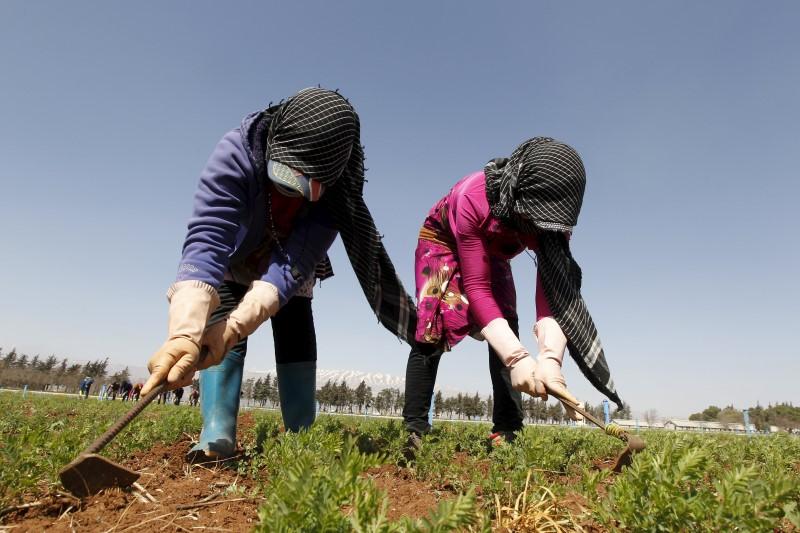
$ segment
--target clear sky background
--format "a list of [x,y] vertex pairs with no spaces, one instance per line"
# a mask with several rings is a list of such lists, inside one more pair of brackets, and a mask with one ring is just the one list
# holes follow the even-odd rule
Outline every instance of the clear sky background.
[[[800,403],[799,290],[798,155],[800,151],[800,4],[793,2],[410,2],[18,2],[0,2],[0,347],[83,360],[108,356],[113,362],[142,367],[165,336],[167,307],[164,292],[173,279],[199,173],[218,139],[246,114],[313,84],[342,90],[360,114],[369,168],[366,198],[406,287],[413,291],[413,257],[417,231],[427,211],[457,180],[534,135],[550,135],[572,144],[581,153],[589,176],[584,206],[571,246],[584,272],[584,295],[600,332],[619,393],[638,412],[654,407],[663,416],[687,415],[710,404],[744,406],[779,401]],[[407,348],[376,324],[338,240],[331,251],[337,277],[324,283],[315,298],[320,367],[404,374]],[[486,346],[468,338],[443,360],[438,384],[452,389],[490,392]],[[524,344],[532,347],[534,263],[525,254],[514,260]],[[246,365],[251,371],[274,366],[270,327],[265,325],[252,339]],[[574,394],[595,404],[601,399],[569,359],[564,372]]]

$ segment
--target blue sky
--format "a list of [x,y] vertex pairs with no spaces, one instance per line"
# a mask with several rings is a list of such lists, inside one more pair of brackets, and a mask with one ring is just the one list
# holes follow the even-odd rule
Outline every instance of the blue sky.
[[[167,332],[165,290],[172,281],[198,175],[217,140],[246,114],[313,84],[341,90],[359,110],[368,161],[367,200],[403,281],[412,290],[415,235],[428,209],[461,177],[534,135],[551,135],[574,145],[582,155],[589,176],[585,202],[572,244],[584,272],[584,294],[599,329],[620,395],[638,411],[655,408],[663,415],[685,415],[711,404],[744,406],[779,401],[799,402],[800,350],[794,336],[800,314],[797,155],[800,151],[800,35],[796,28],[800,7],[794,2],[610,2],[230,2],[0,2],[0,229],[0,347],[85,360],[107,356],[118,363],[142,366]],[[407,350],[374,321],[338,240],[331,253],[337,275],[315,297],[320,366],[404,375]],[[443,360],[439,384],[467,391],[490,391],[486,347],[469,339]],[[532,347],[534,265],[525,254],[514,261],[524,343]],[[246,367],[265,370],[274,364],[269,326],[253,336]],[[595,404],[601,399],[569,360],[564,371],[573,393]]]

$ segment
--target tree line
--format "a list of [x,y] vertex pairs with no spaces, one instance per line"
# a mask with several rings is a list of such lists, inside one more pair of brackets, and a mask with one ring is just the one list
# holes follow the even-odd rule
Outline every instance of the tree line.
[[[376,393],[362,380],[357,387],[350,387],[346,381],[335,382],[329,379],[315,392],[320,412],[352,414],[375,414],[383,416],[399,416],[402,412],[405,398],[403,392],[396,388],[383,388]],[[459,393],[455,395],[446,396],[438,390],[433,397],[433,413],[435,418],[441,418],[463,420],[487,420],[491,418],[494,405],[492,396],[481,397],[479,393],[471,394]],[[278,408],[279,404],[277,377],[268,373],[264,378],[250,378],[243,383],[242,397],[262,407]],[[567,415],[560,402],[548,403],[532,397],[524,397],[522,404],[523,412],[527,422],[544,423],[561,423],[567,421]],[[586,406],[587,410],[599,418],[603,419],[603,405],[599,404],[595,406]],[[630,418],[630,407],[626,405],[624,410],[613,414],[618,418]]]
[[[800,429],[800,407],[795,407],[789,402],[770,405],[765,408],[760,405],[748,408],[749,421],[760,431],[766,431],[771,426],[775,426],[788,430]],[[733,423],[744,424],[744,413],[730,405],[722,408],[712,405],[702,411],[691,415],[688,419],[696,421],[712,421],[726,424]]]
[[[122,382],[129,379],[128,368],[109,375],[108,370],[109,361],[108,357],[84,363],[72,363],[66,358],[59,358],[53,355],[44,358],[38,355],[30,357],[13,349],[5,354],[0,347],[0,387],[21,388],[26,385],[32,390],[53,391],[73,393],[78,392],[80,381],[86,376],[92,376],[96,382],[91,392],[96,393],[103,383]],[[340,383],[329,380],[316,390],[316,396],[321,412],[353,414],[375,414],[383,416],[398,416],[402,413],[405,397],[399,388],[385,388],[375,392],[362,380],[357,387],[350,387],[343,379]],[[435,418],[466,420],[490,420],[494,406],[492,396],[482,397],[479,393],[444,396],[440,390],[434,396],[433,413]],[[249,378],[243,383],[242,398],[262,407],[278,408],[279,404],[277,377],[268,373],[264,378]],[[561,423],[568,419],[560,402],[547,403],[535,398],[524,396],[522,406],[526,421],[542,423]],[[595,406],[587,406],[587,410],[602,419],[603,415],[602,403]],[[630,418],[630,409],[626,405],[626,411],[613,415],[618,418]]]
[[105,381],[111,382],[116,381],[121,382],[129,378],[129,372],[127,367],[121,371],[108,375],[109,357],[83,363],[70,362],[67,358],[60,358],[54,355],[43,357],[37,354],[32,357],[24,353],[20,353],[14,348],[4,353],[0,346],[0,386],[10,388],[22,388],[27,385],[30,390],[51,391],[74,393],[78,391],[81,380],[86,376],[92,376],[95,380],[95,390],[99,390],[99,385]]

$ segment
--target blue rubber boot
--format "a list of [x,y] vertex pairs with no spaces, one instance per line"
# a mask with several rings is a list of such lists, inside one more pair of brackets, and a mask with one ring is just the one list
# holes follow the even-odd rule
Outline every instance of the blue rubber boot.
[[310,428],[315,419],[316,411],[316,402],[315,398],[316,386],[316,361],[276,364],[281,410],[285,428],[289,431],[297,432],[301,430]]
[[187,459],[192,462],[203,462],[223,459],[233,455],[236,445],[236,428],[243,372],[244,357],[236,351],[230,351],[221,364],[200,371],[200,400],[203,423],[199,441],[187,454]]

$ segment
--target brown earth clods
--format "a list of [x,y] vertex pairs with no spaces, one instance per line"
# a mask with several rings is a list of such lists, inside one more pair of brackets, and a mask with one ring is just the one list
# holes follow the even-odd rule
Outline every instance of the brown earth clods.
[[[252,498],[252,482],[222,465],[187,465],[183,456],[191,444],[187,439],[172,445],[157,445],[147,452],[139,452],[123,464],[129,468],[141,472],[140,485],[157,501],[144,503],[129,489],[110,489],[80,501],[62,495],[52,494],[40,499],[44,505],[10,513],[4,517],[5,524],[14,526],[12,531],[92,532],[153,531],[203,531],[196,526],[204,526],[203,530],[230,531],[243,531],[251,529],[257,522],[257,510],[260,500]],[[190,509],[178,509],[182,505],[194,504],[213,494],[218,494],[206,505]]]
[[[111,532],[136,531],[248,531],[258,523],[257,510],[261,500],[252,497],[253,482],[222,465],[187,465],[183,457],[191,442],[187,439],[172,445],[157,445],[147,452],[140,452],[124,463],[127,467],[142,473],[140,484],[158,501],[144,504],[131,490],[111,489],[80,501],[62,493],[53,493],[37,499],[42,505],[10,513],[4,517],[5,526],[14,532]],[[385,491],[389,502],[386,514],[391,521],[407,516],[413,518],[424,517],[437,507],[439,502],[454,497],[451,493],[436,490],[426,483],[416,480],[408,471],[394,465],[384,465],[366,471],[364,475],[372,480],[378,488]],[[178,509],[180,505],[195,504],[211,494],[222,493],[207,505],[191,509]],[[223,503],[235,499],[239,501]]]
[[[174,444],[159,444],[145,452],[137,452],[122,464],[142,474],[138,482],[155,501],[142,501],[147,496],[135,489],[110,489],[80,501],[57,490],[36,499],[41,505],[8,513],[3,518],[0,531],[27,532],[86,532],[181,531],[248,531],[258,522],[257,511],[261,498],[254,496],[254,483],[250,479],[240,476],[224,463],[215,463],[192,465],[186,463],[185,455],[192,443],[188,437]],[[199,501],[216,494],[207,504],[191,508],[180,508],[187,505],[196,505]],[[249,421],[246,414],[240,421],[241,426],[247,427]]]
[[[0,531],[23,532],[99,532],[116,533],[142,531],[186,532],[217,531],[249,531],[258,523],[257,510],[264,496],[255,490],[257,484],[251,479],[237,475],[236,470],[223,463],[189,465],[185,459],[185,454],[193,443],[188,435],[174,444],[157,444],[147,451],[137,452],[121,464],[142,474],[138,482],[156,501],[144,503],[146,495],[134,488],[106,490],[96,495],[80,500],[54,488],[43,489],[41,494],[27,497],[26,501],[37,505],[7,513],[0,521]],[[382,465],[363,473],[386,493],[389,501],[387,512],[389,519],[394,520],[407,516],[413,518],[424,517],[437,507],[439,502],[454,497],[450,492],[437,490],[430,485],[415,479],[409,471],[394,465]],[[241,435],[254,425],[251,413],[244,413],[239,420]],[[191,509],[180,506],[195,505],[212,495],[217,495],[205,504]]]
[[439,502],[453,497],[452,493],[437,491],[428,484],[418,480],[408,471],[395,465],[386,464],[367,470],[364,475],[372,480],[377,488],[386,492],[389,503],[387,510],[387,517],[391,520],[396,520],[403,517],[418,518],[425,517],[438,506]]
[[[187,434],[181,441],[171,444],[157,444],[147,451],[137,452],[121,464],[141,474],[139,482],[147,494],[131,488],[106,490],[97,495],[80,500],[53,488],[42,490],[38,496],[31,495],[25,500],[35,506],[10,512],[0,518],[0,531],[27,532],[98,532],[115,533],[139,531],[191,532],[210,531],[250,531],[258,522],[257,510],[263,499],[263,493],[257,490],[257,482],[247,477],[239,476],[229,463],[187,464],[185,454],[193,443]],[[421,518],[430,514],[441,501],[454,498],[452,487],[439,487],[416,479],[412,471],[391,464],[368,469],[363,475],[373,481],[377,487],[386,493],[388,499],[387,516],[391,521],[405,517]],[[583,496],[572,494],[560,498],[559,506],[578,516],[585,510],[587,503]],[[254,425],[252,413],[243,413],[239,420],[240,434],[246,434]],[[600,470],[608,469],[614,459],[594,460],[594,468]],[[454,459],[457,464],[466,461],[467,453],[459,452]],[[487,473],[491,463],[487,459],[476,467]],[[480,487],[475,491],[478,499],[483,500]],[[557,475],[563,483],[568,481],[563,475]],[[596,531],[590,524],[583,524],[591,531]],[[149,494],[155,501],[144,501]]]

